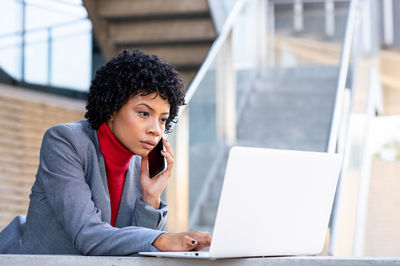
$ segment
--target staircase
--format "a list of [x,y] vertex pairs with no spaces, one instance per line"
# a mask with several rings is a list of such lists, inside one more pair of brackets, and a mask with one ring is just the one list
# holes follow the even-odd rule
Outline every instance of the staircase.
[[[275,33],[274,37],[275,63],[277,67],[264,68],[252,83],[249,93],[238,94],[239,101],[245,101],[243,109],[239,109],[237,128],[237,141],[233,145],[323,152],[326,151],[335,98],[340,60],[341,44],[344,34],[349,2],[335,2],[335,35],[329,38],[325,36],[324,19],[324,3],[310,3],[304,4],[304,29],[301,33],[293,31],[293,5],[275,5]],[[198,218],[192,220],[191,229],[207,230],[212,232],[217,210],[228,154],[226,150],[225,157],[218,165],[219,172],[206,187],[207,193],[199,208]],[[288,64],[285,60],[286,55],[293,61]],[[241,84],[239,78],[236,83]]]
[[238,145],[265,147],[271,148],[316,151],[326,151],[336,89],[336,81],[338,73],[338,68],[329,66],[308,66],[306,67],[299,67],[265,70],[262,75],[255,83],[245,108],[239,120],[238,127]]
[[137,48],[147,53],[157,55],[176,67],[187,87],[190,83],[205,58],[210,47],[216,36],[215,28],[210,13],[207,0],[132,0],[82,0],[85,6],[93,25],[93,29],[104,56],[107,60],[118,54],[121,50]]
[[[316,65],[300,67],[271,69],[265,69],[262,74],[254,83],[246,103],[238,120],[237,133],[238,133],[236,145],[243,146],[312,151],[324,152],[326,149],[335,97],[338,67]],[[201,206],[199,218],[193,229],[202,229],[212,231],[218,206],[220,192],[222,187],[224,172],[227,160],[221,161],[219,172],[209,186],[206,199]],[[225,156],[227,159],[227,151]]]

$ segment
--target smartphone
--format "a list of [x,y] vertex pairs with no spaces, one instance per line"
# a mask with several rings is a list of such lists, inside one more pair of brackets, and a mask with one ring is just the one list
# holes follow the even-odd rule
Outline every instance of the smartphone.
[[166,168],[166,160],[164,156],[162,156],[161,151],[164,150],[163,142],[162,141],[162,137],[159,142],[148,155],[148,159],[149,169],[150,178],[152,178],[157,175],[164,171]]

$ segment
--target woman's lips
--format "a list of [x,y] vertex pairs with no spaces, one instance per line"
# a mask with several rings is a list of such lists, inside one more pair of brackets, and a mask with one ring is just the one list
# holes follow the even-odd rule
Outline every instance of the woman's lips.
[[155,147],[157,143],[154,141],[140,141],[141,144],[144,149],[151,150]]

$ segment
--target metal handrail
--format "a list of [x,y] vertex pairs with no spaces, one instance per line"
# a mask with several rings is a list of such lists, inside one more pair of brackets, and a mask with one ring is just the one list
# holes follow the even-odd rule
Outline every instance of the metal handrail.
[[179,117],[189,103],[191,99],[197,90],[200,84],[207,72],[210,68],[214,60],[217,56],[221,48],[224,44],[239,14],[242,10],[244,6],[249,0],[238,0],[229,15],[225,22],[217,39],[213,43],[207,55],[206,59],[205,59],[196,75],[186,92],[185,101],[186,105],[182,106],[179,111],[178,116]]
[[[179,118],[189,104],[193,96],[199,88],[200,83],[204,78],[208,70],[211,68],[212,64],[217,57],[222,48],[225,44],[240,13],[243,9],[245,5],[250,0],[238,0],[235,4],[221,29],[217,38],[213,43],[207,55],[195,77],[186,92],[185,99],[186,105],[181,106],[179,110],[178,117]],[[201,202],[205,199],[207,190],[206,188],[207,186],[215,175],[217,171],[217,167],[220,161],[223,157],[220,149],[220,151],[216,160],[211,168],[211,170],[207,176],[205,182],[204,186],[202,191],[201,191],[190,218],[189,225],[192,226],[197,219],[199,215],[200,207]],[[171,126],[173,127],[176,125],[175,123]]]
[[342,101],[347,79],[349,67],[350,57],[354,34],[356,25],[357,25],[358,11],[357,7],[360,0],[352,0],[350,6],[349,13],[343,45],[340,62],[339,71],[339,75],[337,87],[336,92],[336,97],[333,109],[333,116],[329,134],[328,142],[327,147],[327,152],[332,153],[336,151],[336,147],[341,117],[340,118],[342,107]]
[[[60,23],[54,24],[50,26],[47,26],[35,28],[27,30],[25,30],[25,34],[30,33],[38,32],[43,31],[47,31],[50,27],[51,29],[56,28],[58,28],[68,26],[75,24],[79,22],[85,21],[89,21],[88,17],[83,17],[78,19]],[[14,31],[16,32],[11,32],[0,35],[0,39],[8,38],[10,37],[19,36],[23,34],[23,31]]]
[[[26,2],[26,0],[15,0],[16,3],[25,5],[40,9],[45,10],[52,12],[62,13],[63,14],[72,17],[78,17],[77,14],[66,11],[62,9],[52,7],[47,5],[43,5],[37,4],[30,2]],[[79,6],[72,3],[68,6],[76,8],[82,8],[83,6],[83,4]],[[66,4],[66,2],[63,2],[59,0],[56,2],[59,4]],[[51,2],[55,3],[55,1],[50,0],[46,0]]]
[[[360,12],[359,5],[362,0],[351,0],[350,6],[343,45],[340,62],[338,83],[337,85],[335,103],[334,103],[332,120],[329,133],[328,143],[326,149],[328,153],[332,153],[336,152],[341,120],[343,119],[347,119],[346,128],[347,132],[345,138],[347,138],[348,133],[349,121],[348,117],[341,117],[344,96],[346,88],[346,81],[347,81],[350,64],[350,59],[354,35],[358,24],[359,12]],[[337,223],[337,217],[339,210],[339,206],[338,202],[340,197],[343,171],[343,167],[340,172],[335,195],[334,204],[331,215],[331,226],[330,239],[329,254],[333,256],[333,252],[336,242],[336,235],[335,235]],[[345,155],[342,159],[342,163],[346,160],[347,152],[344,151]]]

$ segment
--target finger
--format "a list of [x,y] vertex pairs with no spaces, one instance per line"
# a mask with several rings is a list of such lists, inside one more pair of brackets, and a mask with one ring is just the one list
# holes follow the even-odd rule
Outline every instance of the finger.
[[207,241],[211,241],[212,235],[210,232],[206,231],[193,231],[188,234],[192,237],[197,239],[198,240]]
[[162,156],[164,156],[166,158],[167,162],[167,164],[171,164],[170,163],[172,164],[174,160],[173,156],[169,153],[165,151],[161,151]]
[[199,232],[194,232],[194,235],[191,236],[194,237],[197,239],[198,243],[195,249],[196,250],[200,250],[210,246],[212,238],[212,234],[206,231],[197,231]]
[[165,151],[161,151],[161,155],[166,159],[167,163],[167,167],[166,172],[171,172],[171,171],[173,167],[174,159],[171,155],[171,154]]
[[198,242],[197,246],[192,250],[196,251],[201,250],[205,248],[210,247],[210,243],[204,243]]
[[174,154],[170,144],[169,143],[165,138],[163,138],[163,142],[166,152],[169,152],[167,153],[171,154],[172,158],[174,158]]
[[149,176],[149,170],[148,161],[148,157],[142,157],[141,163],[141,167],[140,176],[146,177],[144,176]]
[[161,178],[163,178],[165,182],[171,177],[173,168],[174,161],[170,158],[167,158],[167,167],[160,177]]
[[183,241],[182,246],[184,250],[191,250],[195,248],[196,248],[197,244],[198,244],[196,240],[193,238],[187,235],[186,235],[183,237]]
[[203,241],[205,245],[209,246],[211,244],[212,238],[212,234],[206,231],[204,231],[204,237]]

